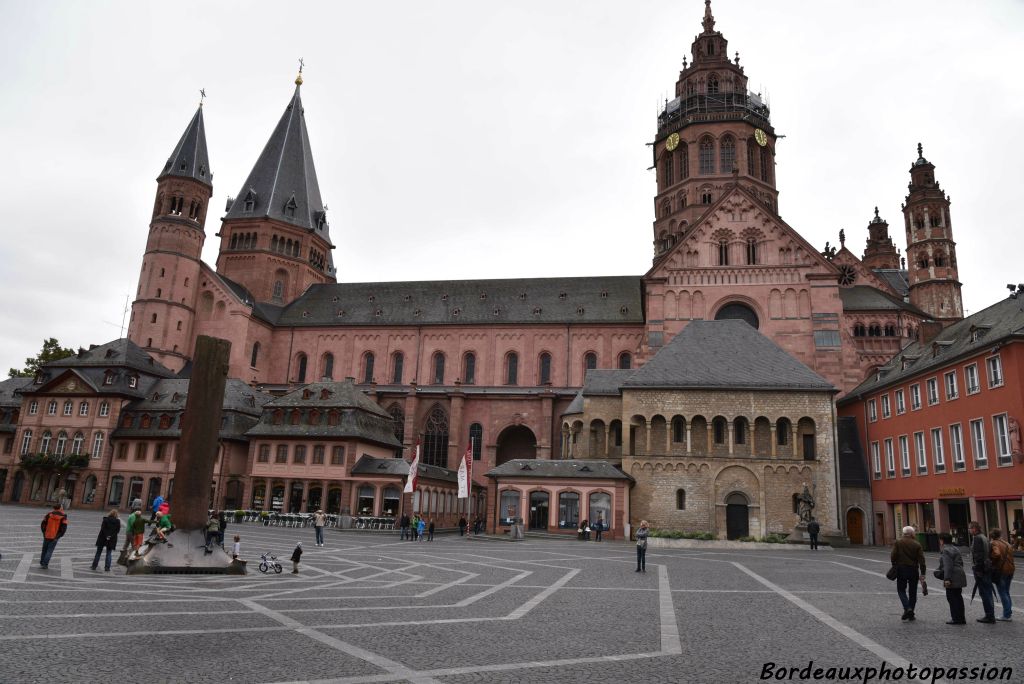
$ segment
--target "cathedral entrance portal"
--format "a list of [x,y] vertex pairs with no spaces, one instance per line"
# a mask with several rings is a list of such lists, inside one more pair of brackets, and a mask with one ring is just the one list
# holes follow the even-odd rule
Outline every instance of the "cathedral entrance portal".
[[499,434],[497,441],[496,467],[514,459],[536,459],[536,438],[534,434],[528,427],[521,425],[515,425],[507,428]]
[[726,501],[726,517],[727,539],[731,540],[735,540],[749,535],[749,511],[748,502],[745,496],[739,493],[734,493],[729,496]]

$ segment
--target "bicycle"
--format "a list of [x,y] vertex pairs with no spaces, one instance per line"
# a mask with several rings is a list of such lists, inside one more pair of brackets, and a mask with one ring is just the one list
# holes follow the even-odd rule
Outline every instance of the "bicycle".
[[276,556],[268,553],[265,553],[260,555],[261,561],[258,567],[260,572],[266,574],[272,568],[276,574],[282,574],[283,568]]

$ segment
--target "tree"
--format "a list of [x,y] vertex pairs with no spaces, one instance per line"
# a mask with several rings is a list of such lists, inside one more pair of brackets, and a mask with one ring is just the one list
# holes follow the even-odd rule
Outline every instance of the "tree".
[[25,367],[22,371],[15,368],[9,369],[9,377],[33,377],[41,366],[46,363],[66,358],[75,354],[74,350],[70,348],[63,348],[55,337],[44,340],[41,352],[35,357],[26,358],[25,363]]

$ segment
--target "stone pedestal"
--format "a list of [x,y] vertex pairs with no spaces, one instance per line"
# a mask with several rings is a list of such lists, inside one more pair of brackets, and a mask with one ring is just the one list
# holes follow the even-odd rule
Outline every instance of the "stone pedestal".
[[802,544],[809,544],[810,538],[809,534],[807,531],[807,522],[803,521],[799,521],[793,528],[786,539],[787,543]]
[[214,546],[211,553],[206,553],[205,534],[203,530],[179,530],[167,534],[167,543],[151,544],[144,544],[137,553],[133,553],[128,557],[127,574],[246,574],[245,563],[233,559],[219,546]]

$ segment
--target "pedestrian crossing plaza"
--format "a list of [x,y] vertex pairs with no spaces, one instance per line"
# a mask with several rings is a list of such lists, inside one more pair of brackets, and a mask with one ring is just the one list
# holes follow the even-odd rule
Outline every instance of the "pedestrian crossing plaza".
[[[325,546],[317,547],[312,528],[268,527],[258,523],[228,523],[227,543],[237,534],[249,569],[245,576],[126,575],[123,567],[91,569],[102,512],[69,510],[69,526],[47,569],[39,567],[43,508],[0,505],[0,682],[308,682],[350,684],[366,682],[720,682],[799,681],[819,668],[837,681],[880,681],[886,670],[902,669],[904,681],[1000,681],[987,675],[1012,669],[1012,681],[1024,681],[1024,613],[1014,607],[1014,621],[988,625],[974,622],[983,613],[978,598],[968,605],[968,625],[947,627],[948,607],[939,582],[930,578],[930,594],[918,598],[916,622],[902,621],[894,584],[884,577],[890,562],[887,549],[729,548],[648,548],[646,572],[636,572],[635,546],[627,541],[595,542],[529,537],[521,542],[439,533],[432,542],[399,541],[397,532],[327,530]],[[260,573],[256,567],[263,553],[276,554],[284,572]],[[304,547],[299,574],[292,574],[291,552],[300,540]],[[1024,593],[1017,582],[1010,590],[1024,608]],[[929,578],[938,554],[927,554]]]

